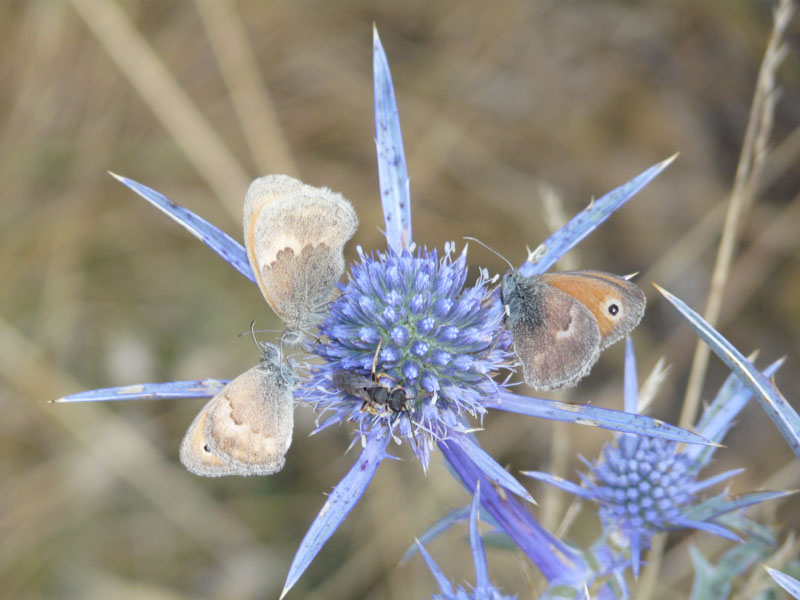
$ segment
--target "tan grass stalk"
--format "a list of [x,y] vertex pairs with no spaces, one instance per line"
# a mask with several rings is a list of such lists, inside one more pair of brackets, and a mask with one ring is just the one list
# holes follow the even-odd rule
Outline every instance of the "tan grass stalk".
[[190,162],[238,223],[241,218],[242,199],[249,184],[250,178],[237,160],[147,42],[135,29],[129,18],[116,3],[91,0],[71,0],[71,4],[86,23],[109,55],[184,153]]
[[[568,222],[567,211],[561,197],[555,189],[546,181],[541,181],[538,185],[538,194],[541,202],[543,217],[548,229],[551,233],[558,230]],[[574,249],[559,260],[557,264],[560,269],[569,270],[573,270],[578,268],[579,258],[578,250]]]
[[660,583],[660,568],[664,550],[668,536],[666,532],[662,532],[653,536],[650,549],[645,555],[645,564],[640,577],[635,588],[634,598],[638,600],[647,600],[653,597]]
[[[721,220],[726,212],[726,205],[725,201],[719,201],[713,206],[664,253],[638,278],[643,282],[665,282],[665,286],[677,281],[687,267],[696,264],[700,258],[712,245],[717,238],[721,227]],[[651,304],[659,300],[661,295],[656,293],[652,300]]]
[[744,306],[761,287],[783,257],[792,256],[800,244],[800,238],[797,234],[797,225],[800,221],[800,193],[781,211],[770,219],[758,236],[748,248],[736,261],[735,266],[736,278],[732,279],[728,288],[729,300],[722,309],[719,320],[722,325],[726,324],[740,312]]
[[644,415],[648,414],[658,392],[662,386],[671,370],[671,365],[666,364],[664,357],[660,357],[650,373],[639,389],[637,412]]
[[228,90],[242,131],[259,174],[278,173],[299,177],[299,170],[262,75],[242,20],[230,0],[195,0],[199,12]]
[[[571,435],[570,431],[573,425],[568,423],[554,422],[553,426],[550,450],[550,461],[546,469],[551,474],[564,477],[572,455]],[[542,215],[547,227],[551,233],[557,231],[568,222],[567,212],[561,197],[555,189],[549,183],[541,181],[537,187],[538,194],[541,204]],[[567,499],[566,493],[557,486],[544,486],[541,504],[541,520],[544,527],[553,530],[564,516],[564,504]],[[578,260],[577,253],[573,251],[559,261],[559,266],[567,270],[576,269]],[[562,401],[568,401],[570,392],[559,392],[555,399]]]
[[[777,97],[775,75],[786,53],[783,38],[793,12],[792,0],[781,0],[775,13],[773,27],[758,76],[751,110],[715,265],[712,276],[707,305],[703,316],[713,327],[718,321],[722,305],[723,296],[732,263],[741,222],[753,200],[760,176],[764,166],[768,143],[773,123],[774,109]],[[699,340],[694,355],[679,425],[683,427],[690,427],[696,415],[709,358],[709,348]]]
[[[698,261],[714,242],[721,227],[721,220],[726,210],[726,203],[723,199],[717,203],[654,263],[640,277],[640,281],[656,281],[671,284],[675,282],[686,267]],[[756,184],[756,195],[767,189],[800,160],[800,127],[798,127],[771,152],[764,161],[764,168]],[[652,301],[658,301],[661,297],[657,294]]]
[[571,527],[578,517],[584,504],[583,499],[577,496],[573,496],[572,500],[565,511],[562,519],[556,528],[551,529],[556,537],[560,539],[565,539],[568,534]]
[[[789,255],[800,247],[800,238],[796,235],[797,223],[800,218],[800,193],[792,201],[788,206],[769,221],[746,251],[737,258],[733,268],[738,275],[729,282],[727,297],[728,299],[722,310],[718,322],[718,327],[724,327],[749,300],[779,263],[781,258]],[[665,354],[675,356],[674,365],[677,371],[685,367],[685,353],[678,354],[691,334],[686,330],[679,328],[672,332],[666,342],[662,344]]]
[[[782,40],[793,13],[793,0],[781,0],[775,12],[773,26],[758,76],[752,105],[736,175],[710,287],[708,302],[703,316],[712,326],[716,324],[720,314],[723,296],[733,259],[740,222],[753,201],[767,154],[767,147],[772,127],[776,95],[775,74],[785,55],[786,50]],[[710,352],[709,347],[699,340],[694,355],[679,425],[690,428],[695,419]],[[653,597],[662,562],[666,536],[660,535],[655,537],[647,558],[648,562],[636,592],[636,600],[648,600]]]

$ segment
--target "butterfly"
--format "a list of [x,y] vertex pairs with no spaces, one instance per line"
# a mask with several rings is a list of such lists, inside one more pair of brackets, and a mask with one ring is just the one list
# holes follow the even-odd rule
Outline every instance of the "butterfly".
[[270,346],[271,353],[265,351],[259,364],[249,369],[231,381],[203,407],[190,426],[181,443],[179,452],[180,460],[189,471],[197,475],[212,477],[231,475],[269,475],[279,471],[284,467],[286,453],[291,445],[293,429],[294,402],[292,393],[299,379],[289,366],[281,363],[279,350]]
[[245,248],[258,285],[266,301],[286,326],[285,341],[290,344],[302,342],[304,333],[323,319],[325,306],[344,269],[343,247],[358,228],[358,218],[350,202],[341,195],[326,188],[317,188],[285,175],[270,175],[253,180],[246,195],[243,214]]
[[601,351],[627,335],[638,325],[645,311],[646,299],[643,290],[625,278],[599,271],[577,271],[543,274],[526,277],[512,269],[502,279],[502,296],[507,315],[506,321],[512,335],[514,350],[523,367],[524,380],[533,388],[543,391],[573,386],[588,373],[599,357]]

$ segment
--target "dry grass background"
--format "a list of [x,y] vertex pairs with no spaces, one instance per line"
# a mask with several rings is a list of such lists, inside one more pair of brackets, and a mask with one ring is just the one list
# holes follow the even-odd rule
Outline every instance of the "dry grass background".
[[[371,60],[371,23],[377,23],[392,67],[409,165],[416,242],[433,247],[472,234],[517,262],[548,233],[552,223],[678,150],[679,160],[569,256],[574,265],[623,273],[641,270],[651,305],[635,336],[642,378],[662,354],[674,365],[653,414],[677,422],[695,339],[647,283],[651,278],[702,310],[761,59],[771,25],[770,4],[754,1],[433,3],[307,2],[106,2],[0,2],[0,576],[1,598],[276,598],[296,547],[329,491],[353,462],[344,428],[307,438],[314,417],[301,407],[286,470],[271,478],[206,480],[186,474],[177,460],[178,442],[201,403],[193,401],[52,406],[46,400],[84,389],[149,381],[235,376],[256,360],[250,340],[236,337],[255,318],[261,326],[278,326],[257,289],[198,242],[107,175],[107,169],[144,182],[241,239],[239,210],[249,179],[270,172],[286,172],[351,198],[363,222],[354,242],[368,249],[383,247],[373,138]],[[800,328],[800,202],[796,196],[800,177],[800,68],[796,46],[777,74],[782,91],[762,189],[746,214],[722,309],[720,329],[745,353],[760,347],[763,361],[789,355],[777,381],[790,401],[796,399]],[[300,598],[415,598],[430,595],[435,583],[418,557],[398,567],[401,552],[434,520],[468,499],[436,457],[427,478],[403,448],[400,461],[383,467],[363,499],[289,597]],[[571,444],[563,474],[574,476],[576,451],[593,456],[608,433],[493,414],[481,442],[512,469],[551,469],[551,444]],[[745,411],[714,468],[749,467],[733,490],[800,485],[797,462],[755,404]],[[611,348],[572,397],[621,408],[622,347]],[[495,550],[488,556],[495,582],[526,599],[538,574],[516,554]],[[457,529],[431,545],[431,551],[452,579],[474,581],[465,532]],[[683,597],[688,584],[685,558],[667,554],[659,597]],[[798,500],[791,499],[761,515],[787,528],[800,526]],[[564,508],[557,495],[531,485],[546,520],[556,522]],[[702,397],[709,398],[726,373],[713,356]],[[497,258],[473,245],[471,263],[504,270]],[[590,540],[597,525],[587,517],[569,535]],[[710,535],[691,539],[713,553]],[[797,43],[797,19],[789,29],[791,43]],[[542,202],[552,188],[560,202]]]

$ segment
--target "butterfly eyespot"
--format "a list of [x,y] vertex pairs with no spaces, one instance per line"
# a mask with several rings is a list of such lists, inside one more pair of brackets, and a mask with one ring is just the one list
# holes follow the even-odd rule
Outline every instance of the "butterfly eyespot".
[[611,316],[615,316],[619,313],[619,309],[620,310],[618,305],[614,303],[614,304],[609,305],[608,310],[609,314],[613,315]]

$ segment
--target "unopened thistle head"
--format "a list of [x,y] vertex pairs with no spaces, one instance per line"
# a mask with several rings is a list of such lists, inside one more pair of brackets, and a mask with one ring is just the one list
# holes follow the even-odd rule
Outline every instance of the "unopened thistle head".
[[621,533],[634,546],[646,547],[653,533],[675,526],[683,510],[694,498],[695,477],[691,474],[690,461],[686,455],[676,451],[676,443],[669,441],[641,436],[622,435],[616,441],[605,446],[600,460],[588,465],[595,481],[583,478],[592,491],[599,506],[598,513],[607,532]]

